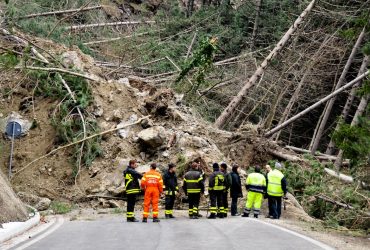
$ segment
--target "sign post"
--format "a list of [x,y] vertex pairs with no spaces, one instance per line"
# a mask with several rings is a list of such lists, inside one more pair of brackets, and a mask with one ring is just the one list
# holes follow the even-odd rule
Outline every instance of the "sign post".
[[9,179],[11,178],[12,168],[12,164],[14,145],[14,139],[20,137],[22,133],[22,128],[21,124],[16,121],[10,121],[7,123],[6,130],[6,134],[11,140],[11,147],[9,164],[9,168],[8,175]]

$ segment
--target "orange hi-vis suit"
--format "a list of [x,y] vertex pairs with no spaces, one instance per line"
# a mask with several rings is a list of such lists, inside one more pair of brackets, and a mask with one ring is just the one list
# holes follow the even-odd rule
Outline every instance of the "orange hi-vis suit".
[[149,214],[150,206],[151,203],[152,205],[153,218],[158,218],[158,206],[160,194],[161,193],[163,192],[163,182],[161,174],[155,170],[151,169],[151,170],[144,174],[143,178],[141,180],[141,187],[145,190],[144,203],[144,207],[143,218],[148,218]]

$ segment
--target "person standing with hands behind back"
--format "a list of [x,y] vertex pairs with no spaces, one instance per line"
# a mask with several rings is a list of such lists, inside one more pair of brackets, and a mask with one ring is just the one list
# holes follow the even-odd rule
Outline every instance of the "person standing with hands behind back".
[[238,216],[240,215],[237,210],[238,198],[239,198],[243,197],[242,190],[241,179],[239,174],[238,169],[239,168],[237,164],[234,164],[232,167],[232,171],[230,175],[231,175],[232,181],[230,191],[230,195],[232,199],[231,206],[231,216]]

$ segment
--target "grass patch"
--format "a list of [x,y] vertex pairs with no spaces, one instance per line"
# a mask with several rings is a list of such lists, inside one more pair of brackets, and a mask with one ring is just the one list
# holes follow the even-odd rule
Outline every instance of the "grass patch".
[[57,201],[52,201],[50,207],[54,212],[56,214],[66,214],[72,211],[73,207],[73,205],[69,203]]

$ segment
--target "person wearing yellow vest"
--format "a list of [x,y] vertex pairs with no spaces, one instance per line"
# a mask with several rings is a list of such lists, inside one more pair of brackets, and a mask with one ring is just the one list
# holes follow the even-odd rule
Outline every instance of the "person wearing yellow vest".
[[248,192],[247,197],[246,207],[245,208],[242,217],[249,217],[249,215],[253,207],[254,218],[258,218],[260,211],[263,199],[264,194],[266,190],[266,180],[265,176],[260,173],[262,169],[258,166],[256,166],[255,169],[255,173],[252,173],[248,175],[246,182],[246,188]]
[[207,219],[216,219],[216,215],[217,213],[219,218],[224,218],[224,214],[223,195],[225,187],[225,178],[224,173],[220,171],[219,164],[214,162],[213,166],[213,170],[214,172],[210,175],[209,180],[209,187],[208,187],[210,199],[210,215]]
[[267,191],[268,199],[269,215],[268,217],[272,219],[279,219],[281,215],[281,210],[282,196],[286,197],[287,189],[287,184],[286,179],[283,174],[280,170],[282,169],[282,165],[278,162],[277,163],[276,161],[274,170],[270,171],[267,175]]

